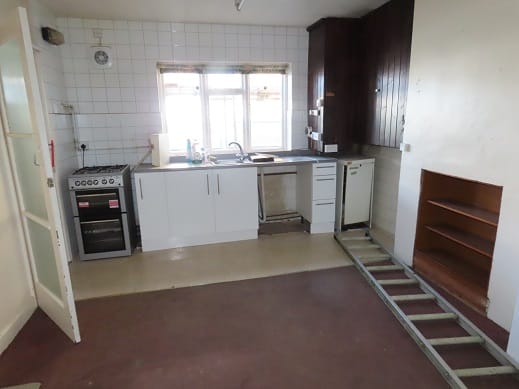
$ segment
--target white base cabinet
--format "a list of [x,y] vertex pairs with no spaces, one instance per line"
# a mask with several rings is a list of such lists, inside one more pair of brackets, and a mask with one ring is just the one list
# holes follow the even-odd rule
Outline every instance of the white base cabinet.
[[[162,172],[154,173],[146,172],[134,174],[137,187],[137,199],[143,251],[150,251],[171,248],[232,241],[257,238],[258,216],[257,169],[253,167],[239,167],[241,168],[208,169]],[[154,179],[148,179],[151,174]]]
[[331,162],[299,166],[297,170],[297,210],[310,224],[310,233],[327,233],[334,232],[336,187],[336,163]]

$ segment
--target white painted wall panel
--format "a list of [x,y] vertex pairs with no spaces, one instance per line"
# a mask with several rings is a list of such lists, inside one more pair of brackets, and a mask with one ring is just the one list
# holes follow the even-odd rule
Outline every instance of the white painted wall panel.
[[517,1],[458,0],[454,2],[449,0],[416,0],[415,8],[406,127],[403,140],[411,145],[411,151],[403,154],[400,178],[395,249],[396,255],[410,265],[412,261],[420,183],[421,168],[504,186],[502,204],[489,289],[489,317],[505,328],[510,329],[513,314],[519,276],[519,247],[517,243],[517,225],[519,218],[519,182],[517,176],[519,133],[517,129],[517,86],[519,82],[519,44],[517,46],[519,5]]

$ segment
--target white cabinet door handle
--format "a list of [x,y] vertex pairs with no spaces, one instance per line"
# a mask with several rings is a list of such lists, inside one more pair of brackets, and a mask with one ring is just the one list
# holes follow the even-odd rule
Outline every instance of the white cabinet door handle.
[[318,177],[317,181],[333,181],[336,179],[334,178],[323,178],[319,179]]
[[140,194],[141,200],[143,200],[143,196],[142,181],[140,177],[139,180]]
[[207,192],[208,196],[210,195],[209,182],[209,176],[210,175],[206,174],[206,178]]
[[218,195],[220,195],[220,185],[219,174],[217,174],[217,183]]
[[331,205],[335,204],[333,203],[335,202],[328,202],[326,203],[316,203],[316,206]]

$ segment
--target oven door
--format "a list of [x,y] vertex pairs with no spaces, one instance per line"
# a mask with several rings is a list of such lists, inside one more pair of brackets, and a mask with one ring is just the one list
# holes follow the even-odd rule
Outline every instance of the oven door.
[[118,216],[98,219],[87,219],[75,218],[79,228],[82,248],[82,253],[87,254],[106,253],[123,252],[128,249],[128,245],[126,237],[127,233],[127,228],[125,225],[126,219],[122,215]]
[[112,188],[108,189],[82,190],[73,192],[72,197],[74,210],[74,214],[82,218],[86,218],[99,217],[108,218],[109,215],[117,215],[125,211],[125,205],[120,190],[117,188]]

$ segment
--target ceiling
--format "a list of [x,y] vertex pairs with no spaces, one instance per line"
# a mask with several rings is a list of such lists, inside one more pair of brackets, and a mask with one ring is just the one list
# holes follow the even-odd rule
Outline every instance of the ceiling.
[[308,26],[320,18],[330,16],[356,17],[361,16],[383,4],[388,0],[245,0],[241,13],[237,12],[234,6],[234,0],[42,0],[42,2],[51,8],[57,16],[78,17],[85,18],[162,21],[244,24],[280,25],[293,26]]

